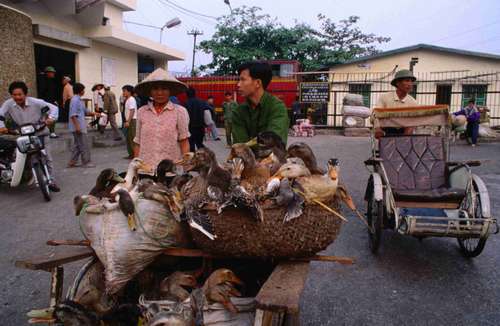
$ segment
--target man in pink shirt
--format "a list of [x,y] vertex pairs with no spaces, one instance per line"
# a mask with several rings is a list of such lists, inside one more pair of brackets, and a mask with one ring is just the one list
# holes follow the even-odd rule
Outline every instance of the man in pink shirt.
[[187,89],[186,85],[171,76],[164,70],[160,68],[152,73],[145,79],[136,86],[136,92],[140,95],[151,97],[153,101],[142,107],[138,110],[134,152],[134,156],[143,159],[146,164],[156,167],[161,160],[168,159],[175,161],[181,159],[183,154],[189,152],[189,117],[186,109],[180,105],[172,103],[169,98],[183,92]]

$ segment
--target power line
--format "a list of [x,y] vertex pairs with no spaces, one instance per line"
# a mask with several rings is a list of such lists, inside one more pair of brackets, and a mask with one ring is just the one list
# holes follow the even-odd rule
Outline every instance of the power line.
[[213,16],[207,15],[200,13],[194,11],[183,7],[170,0],[164,0],[167,2],[176,7],[180,9],[191,13],[196,15],[213,19],[217,20],[217,17]]
[[209,25],[214,26],[217,24],[207,19],[202,17],[198,17],[188,12],[182,11],[184,10],[179,9],[172,5],[162,0],[157,0],[157,2],[165,7],[169,7],[168,8],[176,11],[181,14],[185,16],[191,17],[191,18],[196,20],[196,21]]
[[454,38],[458,36],[462,36],[464,34],[468,33],[494,25],[500,23],[500,19],[490,23],[476,27],[475,28],[464,31],[461,32],[456,34],[432,41],[431,42],[431,43],[436,42],[438,42],[452,38]]

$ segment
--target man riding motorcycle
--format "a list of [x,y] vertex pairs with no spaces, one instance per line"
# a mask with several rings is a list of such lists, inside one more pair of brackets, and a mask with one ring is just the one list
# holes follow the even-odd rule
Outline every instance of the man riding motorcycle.
[[[48,118],[44,121],[48,127],[58,119],[58,107],[52,104],[39,99],[27,96],[28,90],[27,85],[21,81],[14,81],[9,86],[9,92],[11,96],[11,99],[6,100],[0,108],[0,116],[11,119],[18,125],[22,125],[30,123],[35,124],[39,122],[42,118],[42,108],[49,107]],[[49,185],[49,189],[54,192],[59,192],[60,188],[56,185],[53,170],[53,164],[48,137],[49,131],[47,127],[46,127],[37,134],[41,139],[47,152],[47,165],[51,178],[51,182]],[[8,133],[8,130],[5,126],[4,122],[0,120],[0,134]]]

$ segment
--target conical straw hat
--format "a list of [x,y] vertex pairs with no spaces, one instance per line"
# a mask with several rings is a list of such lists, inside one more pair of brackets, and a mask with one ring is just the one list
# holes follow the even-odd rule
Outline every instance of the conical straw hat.
[[168,72],[161,68],[158,68],[149,75],[142,81],[136,85],[135,90],[139,95],[145,96],[149,97],[151,89],[154,85],[165,85],[170,91],[170,96],[176,95],[183,92],[187,89],[187,85],[181,82],[174,77],[169,74]]

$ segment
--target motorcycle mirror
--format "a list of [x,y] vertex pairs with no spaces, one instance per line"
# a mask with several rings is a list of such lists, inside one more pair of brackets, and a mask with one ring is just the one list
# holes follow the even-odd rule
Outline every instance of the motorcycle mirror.
[[5,121],[5,117],[4,116],[0,116],[0,121]]
[[50,108],[47,106],[43,107],[41,110],[42,114],[45,114],[50,111]]

